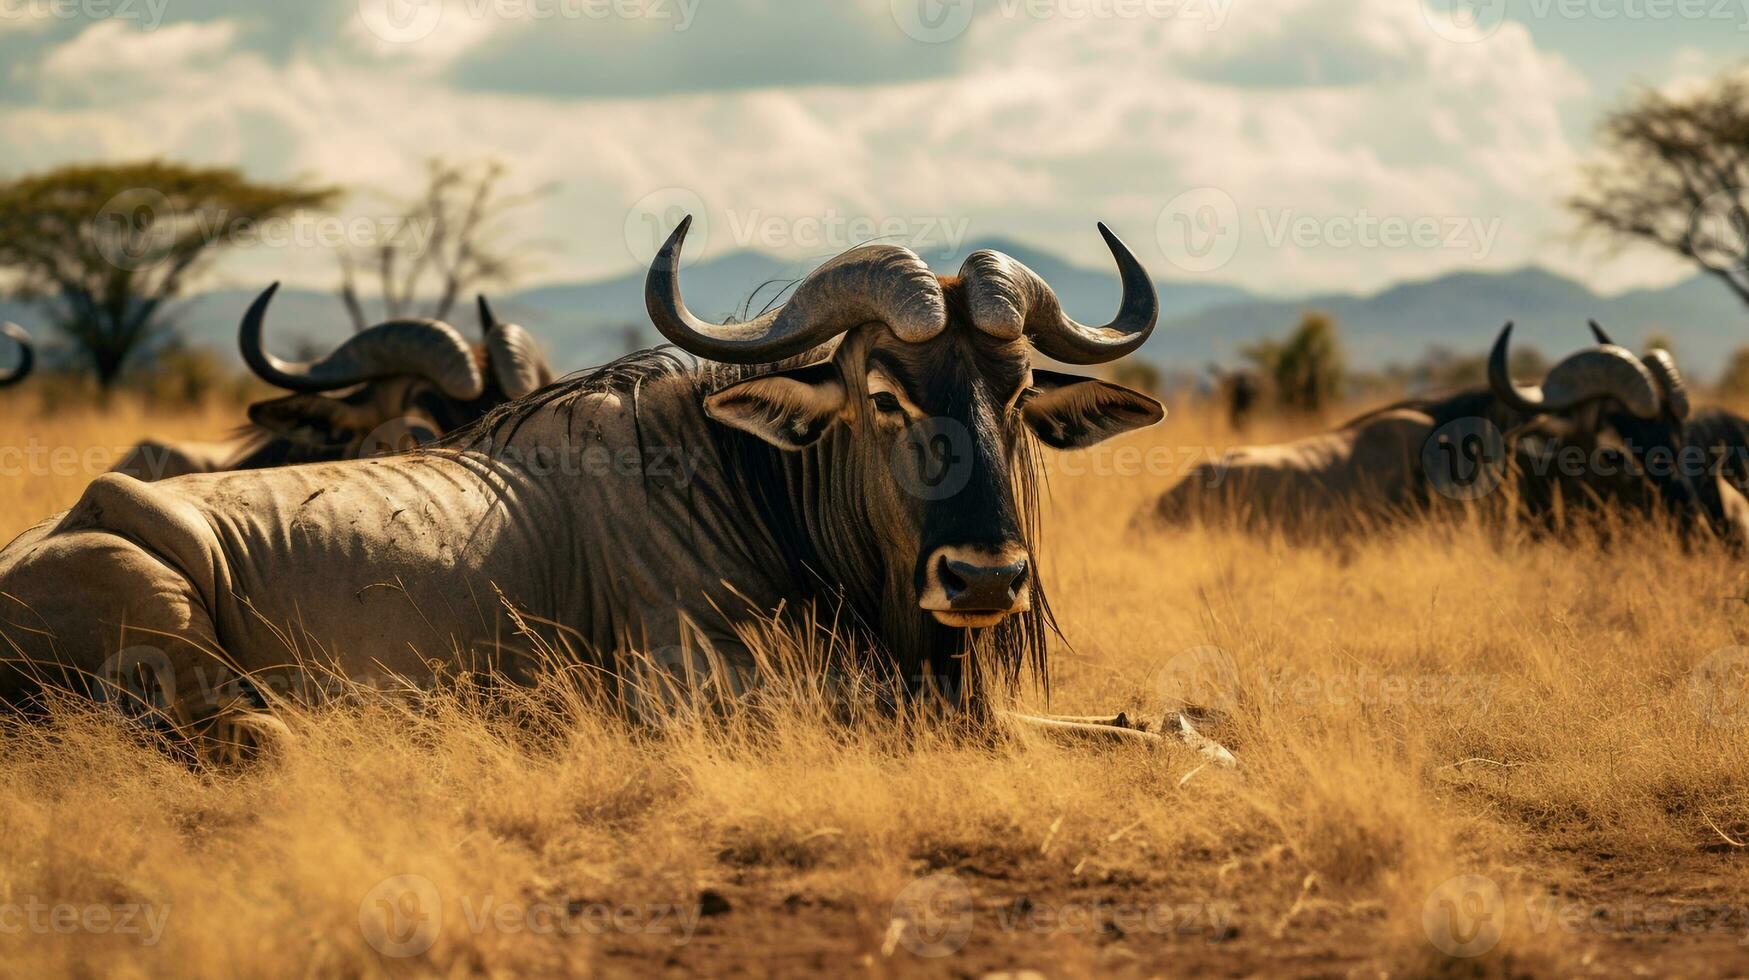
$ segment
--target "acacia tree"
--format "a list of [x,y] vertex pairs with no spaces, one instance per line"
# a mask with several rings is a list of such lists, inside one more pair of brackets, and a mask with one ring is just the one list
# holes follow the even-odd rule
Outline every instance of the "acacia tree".
[[1567,202],[1586,229],[1616,243],[1647,242],[1686,258],[1727,285],[1743,301],[1749,304],[1749,74],[1739,69],[1692,91],[1677,95],[1648,91],[1606,117],[1601,128],[1602,157],[1584,167],[1585,189]]
[[1304,314],[1299,324],[1285,341],[1268,339],[1242,349],[1242,353],[1270,383],[1279,405],[1290,410],[1318,414],[1333,405],[1340,392],[1345,372],[1344,361],[1335,320],[1327,314],[1310,310]]
[[132,361],[165,331],[164,307],[223,245],[236,243],[266,219],[331,203],[336,193],[330,189],[250,182],[235,168],[200,168],[159,161],[112,165],[72,165],[0,183],[0,268],[10,270],[12,293],[44,304],[50,321],[79,350],[104,390],[110,389]]
[[401,213],[385,221],[381,240],[358,254],[342,252],[340,295],[357,330],[370,325],[357,292],[360,275],[374,276],[388,317],[421,316],[446,320],[460,298],[488,287],[505,286],[516,278],[517,260],[526,253],[527,246],[505,244],[510,232],[509,213],[550,193],[550,186],[523,193],[505,193],[502,187],[507,168],[496,162],[458,165],[435,159],[427,164],[427,185],[419,197],[398,203]]

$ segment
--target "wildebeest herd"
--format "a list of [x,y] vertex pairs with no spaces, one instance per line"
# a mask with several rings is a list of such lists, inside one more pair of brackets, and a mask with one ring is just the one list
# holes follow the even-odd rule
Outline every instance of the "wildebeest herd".
[[[1123,718],[1062,720],[995,712],[992,699],[1029,669],[1042,678],[1052,618],[1035,552],[1044,449],[1073,450],[1161,421],[1166,411],[1149,395],[1049,366],[1107,363],[1139,349],[1156,325],[1159,304],[1148,273],[1115,235],[1099,226],[1120,273],[1123,299],[1111,323],[1086,325],[1065,315],[1050,285],[1003,253],[975,251],[954,276],[938,276],[910,249],[875,244],[846,251],[802,279],[787,302],[748,322],[710,323],[687,310],[677,269],[690,218],[676,228],[648,271],[645,300],[654,326],[679,350],[646,351],[556,381],[526,330],[499,322],[482,299],[479,345],[440,321],[396,320],[360,333],[314,363],[290,364],[267,353],[262,337],[271,288],[245,314],[239,338],[249,367],[290,394],[251,406],[247,434],[215,445],[143,444],[64,513],[47,518],[0,550],[0,701],[29,710],[50,687],[110,700],[199,744],[261,731],[271,697],[312,651],[358,681],[481,670],[529,682],[548,629],[610,679],[626,680],[632,658],[735,699],[758,683],[747,623],[813,617],[851,633],[891,684],[891,704],[944,706],[975,722],[1019,720],[1076,735],[1155,739]],[[1737,540],[1744,523],[1743,419],[1691,409],[1687,388],[1667,352],[1636,357],[1603,335],[1526,387],[1509,376],[1509,325],[1492,349],[1487,387],[1388,406],[1307,441],[1233,452],[1164,492],[1152,516],[1173,521],[1230,512],[1256,528],[1335,527],[1344,519],[1396,520],[1502,487],[1520,514],[1540,522],[1573,508],[1667,515],[1686,531]],[[1227,756],[1177,715],[1176,734],[1218,759]]]

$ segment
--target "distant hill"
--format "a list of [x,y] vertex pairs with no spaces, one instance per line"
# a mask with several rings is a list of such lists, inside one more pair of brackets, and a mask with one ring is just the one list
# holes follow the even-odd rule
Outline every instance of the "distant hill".
[[[1164,318],[1141,355],[1168,369],[1196,371],[1209,361],[1232,362],[1243,345],[1289,330],[1305,310],[1320,309],[1337,317],[1351,364],[1365,369],[1418,360],[1432,345],[1481,354],[1505,320],[1517,321],[1522,341],[1552,355],[1588,342],[1585,319],[1595,316],[1624,343],[1638,345],[1649,331],[1658,330],[1675,340],[1681,364],[1700,377],[1712,378],[1732,350],[1749,343],[1749,311],[1725,287],[1699,276],[1664,289],[1632,291],[1605,297],[1574,281],[1537,267],[1502,273],[1458,272],[1392,286],[1373,294],[1333,293],[1283,299],[1257,296],[1239,287],[1215,283],[1158,280]],[[648,345],[659,340],[644,313],[642,271],[591,281],[542,285],[493,298],[499,315],[528,325],[547,346],[555,365],[566,371],[601,363],[623,352],[629,327]],[[785,260],[748,250],[690,264],[683,275],[689,304],[704,317],[739,316],[756,289],[754,313],[817,260]],[[966,252],[982,247],[999,248],[1029,265],[1056,288],[1070,314],[1085,320],[1104,320],[1115,309],[1119,289],[1114,269],[1079,266],[1016,242],[984,239],[950,254],[926,256],[937,270],[955,270]],[[269,330],[275,350],[288,353],[336,342],[351,333],[340,303],[332,292],[287,288],[275,300]],[[175,319],[189,342],[234,353],[237,321],[255,292],[227,289],[200,294],[177,305]],[[22,323],[46,340],[34,309],[0,300],[0,316]],[[454,314],[457,327],[471,337],[477,329],[471,304]]]
[[1601,296],[1580,283],[1539,268],[1529,267],[1505,273],[1460,272],[1393,286],[1372,295],[1333,294],[1278,301],[1252,300],[1216,305],[1163,324],[1143,350],[1144,357],[1175,366],[1199,365],[1209,360],[1231,361],[1240,346],[1287,329],[1305,310],[1316,309],[1336,316],[1351,364],[1368,368],[1417,360],[1433,345],[1463,352],[1484,352],[1504,322],[1516,322],[1515,337],[1554,356],[1589,342],[1585,319],[1596,317],[1618,341],[1636,347],[1654,329],[1672,338],[1681,365],[1702,378],[1713,378],[1730,352],[1749,343],[1749,310],[1724,286],[1699,276],[1667,288]]

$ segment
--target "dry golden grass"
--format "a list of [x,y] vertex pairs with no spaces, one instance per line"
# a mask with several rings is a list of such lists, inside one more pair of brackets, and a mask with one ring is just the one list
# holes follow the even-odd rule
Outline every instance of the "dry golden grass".
[[[296,735],[271,759],[240,770],[192,771],[101,719],[68,712],[54,725],[12,725],[0,739],[0,971],[17,975],[309,975],[726,972],[1154,974],[1711,974],[1742,970],[1749,933],[1749,696],[1734,648],[1749,624],[1744,572],[1722,552],[1683,550],[1655,531],[1574,547],[1440,526],[1374,536],[1340,552],[1211,532],[1134,534],[1127,521],[1171,476],[1133,473],[1115,452],[1056,465],[1043,564],[1068,642],[1055,650],[1055,712],[1127,709],[1157,718],[1167,697],[1186,691],[1230,713],[1218,732],[1242,759],[1238,774],[1207,767],[1188,749],[1065,747],[1029,738],[993,746],[871,720],[845,732],[800,709],[760,723],[683,724],[656,736],[559,698],[538,725],[516,725],[466,691],[437,696],[415,713],[387,701],[324,707],[291,718]],[[36,411],[17,399],[0,403],[0,445],[119,446],[141,434],[219,436],[228,419]],[[10,535],[77,497],[84,475],[0,481],[0,535]],[[1167,460],[1232,437],[1193,411],[1121,446]]]

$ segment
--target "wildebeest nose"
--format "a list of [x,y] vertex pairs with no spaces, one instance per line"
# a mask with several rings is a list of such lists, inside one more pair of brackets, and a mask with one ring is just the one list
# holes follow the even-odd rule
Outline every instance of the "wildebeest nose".
[[953,610],[1009,610],[1026,588],[1028,579],[1028,562],[1024,559],[998,566],[979,565],[943,556],[939,570],[940,579]]

